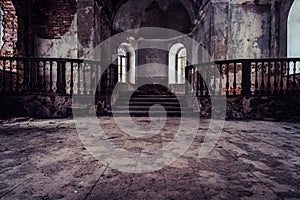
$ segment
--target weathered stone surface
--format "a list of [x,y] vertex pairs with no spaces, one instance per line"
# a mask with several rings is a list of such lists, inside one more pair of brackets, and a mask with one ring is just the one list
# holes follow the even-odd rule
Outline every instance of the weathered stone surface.
[[28,95],[26,96],[2,96],[0,101],[2,102],[1,109],[1,118],[17,117],[19,116],[39,118],[65,117],[72,116],[72,102],[70,97],[66,96],[44,95]]
[[[209,124],[209,120],[200,120],[198,133],[188,151],[175,162],[158,171],[138,174],[121,172],[113,169],[97,160],[83,144],[76,132],[75,125],[72,119],[65,120],[57,119],[16,122],[1,121],[0,132],[0,156],[1,160],[0,169],[0,198],[8,199],[290,199],[296,199],[300,197],[299,176],[299,147],[299,131],[300,127],[298,123],[251,121],[226,121],[223,132],[214,148],[206,158],[198,159],[198,152]],[[152,152],[171,142],[179,124],[179,118],[169,119],[159,135],[142,139],[130,138],[118,128],[112,118],[102,117],[97,121],[105,131],[106,139],[123,149],[133,152]],[[134,118],[137,124],[142,125],[151,120],[148,118]],[[126,121],[130,119],[122,118]]]
[[[269,96],[247,97],[238,96],[236,97],[229,97],[225,100],[219,104],[216,100],[213,106],[209,97],[199,97],[198,100],[200,111],[201,117],[211,117],[211,109],[222,109],[224,102],[226,109],[226,118],[231,119],[260,119],[284,121],[292,120],[293,121],[299,121],[300,119],[299,117],[300,107],[298,103],[299,101],[299,96],[290,95],[292,96]],[[197,110],[196,104],[190,102],[191,105],[194,105],[194,109]]]

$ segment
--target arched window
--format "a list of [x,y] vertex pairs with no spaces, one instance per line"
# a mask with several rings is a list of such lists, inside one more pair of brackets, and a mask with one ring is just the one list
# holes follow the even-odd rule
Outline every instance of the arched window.
[[135,51],[133,47],[129,44],[127,43],[123,43],[119,46],[118,51],[118,58],[117,62],[118,68],[118,81],[122,83],[126,83],[135,84]]
[[123,83],[127,82],[127,78],[128,64],[128,55],[125,48],[121,47],[119,47],[118,50],[118,81],[122,83]]
[[[299,35],[300,29],[300,2],[299,0],[295,0],[290,10],[288,18],[287,33],[288,33],[287,40],[287,56],[290,57],[300,57],[300,47],[299,49],[300,43],[300,33]],[[298,62],[296,66],[296,73],[299,73],[300,71],[300,65]],[[293,67],[294,67],[291,63],[290,70],[290,74],[294,73],[293,71]]]
[[179,43],[175,43],[171,48],[169,54],[169,83],[172,84],[181,84],[185,83],[185,68],[187,64],[187,51],[183,44]]

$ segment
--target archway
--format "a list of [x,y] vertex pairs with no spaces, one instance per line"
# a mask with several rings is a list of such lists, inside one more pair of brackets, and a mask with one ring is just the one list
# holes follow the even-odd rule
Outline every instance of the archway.
[[[295,0],[291,7],[288,18],[287,29],[287,56],[290,57],[300,57],[300,47],[299,49],[300,43],[300,33],[299,35],[300,29],[300,0]],[[297,63],[296,68],[296,73],[299,73],[300,71],[300,63]],[[290,74],[294,73],[293,65],[291,65],[290,68]]]
[[135,84],[135,69],[136,61],[135,63],[136,58],[134,49],[133,48],[130,44],[126,43],[123,43],[119,46],[118,51],[118,61],[117,59],[118,67],[118,81],[121,83],[126,83]]
[[[183,4],[184,0],[175,0],[171,1],[167,0],[129,0],[120,6],[113,19],[113,30],[116,32],[121,32],[133,29],[147,27],[156,27],[174,30],[180,33],[189,33],[192,27],[192,24],[195,18],[192,13],[191,7]],[[136,41],[135,46],[138,50],[136,52],[136,59],[137,63],[136,70],[137,71],[136,78],[137,83],[141,82],[158,83],[168,84],[168,80],[169,52],[164,50],[149,48],[139,48],[142,46],[148,41],[152,41],[157,42],[157,39],[168,46],[174,42],[177,35],[172,34],[170,32],[162,36],[153,34],[149,35],[145,38],[135,38]],[[178,75],[172,79],[178,79],[173,83],[184,83],[183,77]],[[186,51],[184,50],[181,52],[177,52],[183,62],[186,57]],[[181,74],[184,73],[184,69],[180,64],[178,70],[181,70]]]
[[184,45],[180,43],[175,43],[171,48],[169,52],[169,84],[181,84],[185,83],[185,69],[187,61],[187,51]]

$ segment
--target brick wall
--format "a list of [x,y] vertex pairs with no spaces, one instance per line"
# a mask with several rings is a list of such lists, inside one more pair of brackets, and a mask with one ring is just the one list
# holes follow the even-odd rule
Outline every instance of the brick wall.
[[36,32],[38,37],[45,39],[51,39],[58,38],[68,32],[72,23],[75,14],[77,10],[76,5],[76,0],[55,0],[57,1],[49,0],[38,0],[40,1],[35,1],[34,6],[34,12],[33,19],[36,26]]
[[15,8],[12,1],[8,0],[0,0],[0,5],[2,9],[4,15],[3,16],[2,24],[3,30],[3,36],[2,40],[3,42],[3,46],[1,47],[0,54],[2,56],[14,56],[18,55],[18,52],[16,46],[17,41],[18,37],[18,19],[17,17]]

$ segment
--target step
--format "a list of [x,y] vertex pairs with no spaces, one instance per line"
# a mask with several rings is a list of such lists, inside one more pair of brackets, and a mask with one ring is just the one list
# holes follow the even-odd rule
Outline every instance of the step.
[[[129,103],[127,102],[118,102],[118,101],[114,104],[117,106],[128,106],[126,105],[132,106],[136,105],[137,107],[137,105],[142,106],[151,106],[157,104],[165,106],[176,106],[180,107],[180,103],[176,102],[146,102],[142,101],[138,102],[140,101],[134,102],[136,101],[130,101]],[[187,106],[184,102],[183,105],[183,106]]]
[[[193,117],[197,116],[194,111],[185,112],[171,111],[164,112],[158,111],[153,111],[152,113],[151,111],[151,116],[162,117],[167,115],[168,116],[174,116],[178,117],[182,116],[189,117]],[[149,112],[147,111],[130,111],[130,116],[140,116],[149,117]],[[128,115],[128,111],[114,111],[114,116],[119,117],[125,116]],[[108,111],[108,115],[112,115],[112,111]]]
[[[159,111],[153,111],[152,113],[151,111],[151,116],[157,116],[157,117],[161,116],[165,116],[167,113],[167,116],[180,116],[185,113],[182,112],[174,111],[163,112]],[[140,111],[130,111],[130,115],[133,116],[149,116],[149,112],[148,111],[144,111],[138,110]],[[128,112],[128,111],[114,111],[114,115],[117,116],[124,116],[129,113]],[[112,115],[112,111],[109,111],[108,114],[111,115]]]
[[[159,108],[147,106],[128,106],[130,107],[126,106],[116,106],[112,108],[115,110],[128,110],[132,111],[139,110],[147,111],[151,109],[152,110],[156,111],[157,110],[161,110],[162,108]],[[164,107],[165,110],[168,111],[189,111],[192,109],[188,107],[182,107],[184,108],[178,107]]]
[[[113,104],[114,114],[119,116],[126,115],[129,111],[131,116],[149,116],[149,111],[151,108],[151,116],[165,116],[167,113],[167,116],[172,116],[193,115],[194,111],[192,108],[190,108],[185,100],[183,95],[177,96],[171,93],[164,92],[163,94],[142,92],[134,92],[133,94],[128,92],[121,92],[114,105]],[[164,107],[164,109],[157,107],[151,107],[157,104]],[[107,113],[112,115],[112,109]]]
[[129,96],[120,96],[117,98],[128,99],[150,99],[148,98],[155,99],[184,99],[184,97],[182,96],[172,96],[156,95],[131,95],[133,96],[127,95]]
[[155,96],[151,97],[153,96],[135,96],[131,97],[120,97],[117,99],[123,99],[127,100],[129,99],[133,101],[138,101],[151,100],[151,101],[155,100],[158,101],[156,100],[167,101],[165,100],[172,101],[177,101],[182,99],[184,98],[169,97],[165,97]]

